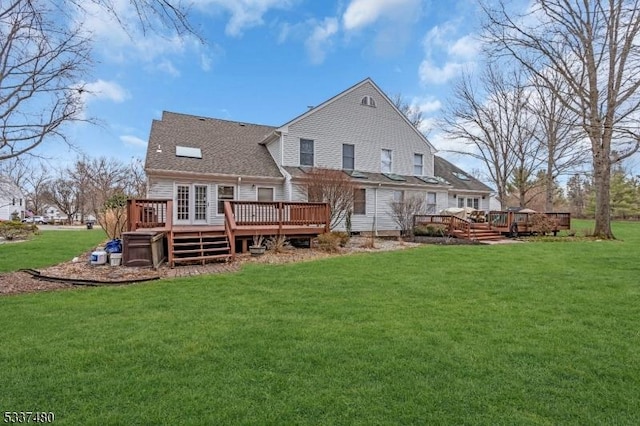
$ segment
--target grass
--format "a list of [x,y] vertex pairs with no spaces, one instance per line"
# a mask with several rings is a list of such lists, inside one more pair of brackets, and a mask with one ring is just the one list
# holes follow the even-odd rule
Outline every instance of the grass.
[[235,274],[182,279],[129,286],[0,297],[0,384],[0,411],[39,410],[54,411],[59,424],[257,424],[636,424],[640,423],[640,291],[637,255],[640,244],[640,224],[616,223],[615,231],[622,240],[609,242],[583,241],[568,244],[532,243],[496,246],[430,246],[398,252],[348,256],[292,265],[252,265]]
[[93,230],[66,230],[44,231],[27,241],[4,244],[0,244],[0,272],[14,271],[25,268],[41,268],[57,264],[69,260],[83,252],[88,250],[107,239],[104,231],[97,229]]

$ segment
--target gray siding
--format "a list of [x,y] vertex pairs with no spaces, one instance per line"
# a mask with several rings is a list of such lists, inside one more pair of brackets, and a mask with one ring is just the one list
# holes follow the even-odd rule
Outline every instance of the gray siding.
[[[416,133],[415,129],[402,118],[394,107],[369,83],[365,83],[304,117],[290,125],[284,137],[284,166],[299,166],[299,138],[313,139],[315,152],[314,159],[316,167],[342,169],[342,144],[353,144],[355,148],[355,169],[363,171],[380,173],[381,149],[389,149],[393,150],[393,173],[405,175],[413,175],[413,163],[414,153],[424,154],[424,174],[433,176],[433,154],[428,144]],[[376,107],[362,106],[361,101],[367,94],[376,100]]]

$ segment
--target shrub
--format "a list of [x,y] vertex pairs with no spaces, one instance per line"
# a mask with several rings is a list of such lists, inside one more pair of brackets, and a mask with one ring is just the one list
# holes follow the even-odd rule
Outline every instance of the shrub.
[[267,240],[266,245],[267,250],[271,250],[275,253],[280,253],[289,248],[290,248],[289,242],[283,234],[278,236],[272,237]]
[[338,251],[340,243],[340,238],[334,233],[325,233],[321,234],[317,237],[318,245],[319,249],[323,251],[330,252],[334,252]]
[[0,223],[0,237],[1,237],[7,240],[21,239],[25,239],[29,237],[38,233],[39,231],[36,225],[32,224],[24,224],[20,222],[10,221],[4,221]]
[[531,227],[532,231],[539,234],[544,235],[553,232],[557,228],[557,224],[555,220],[550,218],[544,214],[532,214],[530,217]]
[[341,247],[345,247],[349,241],[350,240],[350,236],[348,232],[333,231],[332,234],[336,236],[338,239],[340,248]]
[[445,236],[447,232],[446,233],[447,228],[445,225],[439,224],[429,224],[425,225],[420,225],[414,228],[414,235],[418,236],[441,237]]

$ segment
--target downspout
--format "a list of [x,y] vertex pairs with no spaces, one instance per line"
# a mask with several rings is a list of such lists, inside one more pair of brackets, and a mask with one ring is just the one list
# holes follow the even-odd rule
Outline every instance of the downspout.
[[378,187],[374,188],[374,219],[373,223],[374,233],[375,236],[378,236],[378,229],[377,225],[378,213],[378,189],[381,188],[381,184],[379,182]]

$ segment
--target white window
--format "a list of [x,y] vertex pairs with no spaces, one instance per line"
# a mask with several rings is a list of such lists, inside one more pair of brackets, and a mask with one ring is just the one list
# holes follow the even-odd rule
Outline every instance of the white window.
[[404,200],[404,191],[393,190],[393,202],[396,203],[402,203]]
[[354,145],[350,144],[343,144],[342,149],[342,166],[343,170],[354,170],[355,156],[355,149]]
[[436,213],[437,201],[437,194],[434,192],[429,192],[428,191],[426,200],[427,202],[427,213],[432,214]]
[[314,166],[314,140],[306,139],[300,139],[300,166]]
[[381,154],[381,173],[392,173],[392,150],[388,149],[382,149]]
[[414,176],[421,176],[424,174],[423,171],[423,154],[414,153]]
[[274,188],[268,187],[258,187],[257,190],[257,201],[273,201],[274,199]]
[[235,190],[234,186],[225,186],[219,185],[217,193],[218,202],[217,209],[218,214],[224,214],[224,201],[229,201],[234,199],[234,190]]
[[366,215],[366,189],[354,189],[353,213],[355,215]]

